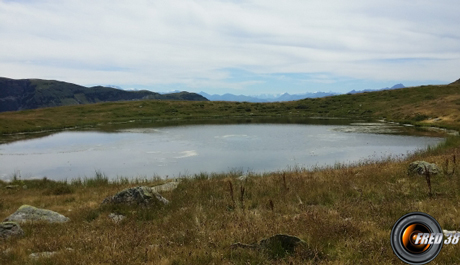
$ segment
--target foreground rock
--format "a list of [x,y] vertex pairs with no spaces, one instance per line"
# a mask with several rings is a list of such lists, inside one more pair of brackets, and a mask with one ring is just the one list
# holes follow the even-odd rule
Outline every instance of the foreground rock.
[[285,252],[290,253],[294,252],[295,248],[300,245],[304,245],[305,243],[304,241],[297,237],[283,234],[279,234],[262,240],[257,244],[244,244],[239,242],[231,245],[232,248],[240,247],[244,248],[248,248],[264,250],[271,250],[274,248],[281,248]]
[[125,216],[113,213],[110,213],[108,216],[114,223],[118,223],[122,221],[126,218]]
[[248,176],[249,175],[242,175],[238,177],[238,180],[243,181],[247,180]]
[[12,222],[4,222],[0,223],[0,238],[6,239],[12,237],[16,237],[23,236],[24,234],[23,230],[21,228],[18,223]]
[[[55,255],[62,252],[63,251],[54,251],[50,252],[49,251],[45,252],[31,253],[29,256],[30,259],[37,260],[41,258],[50,258]],[[72,248],[66,248],[65,251],[70,252],[74,251],[73,250]]]
[[23,223],[31,221],[43,221],[51,223],[62,223],[66,222],[70,220],[69,218],[56,212],[50,210],[37,208],[29,205],[23,205],[14,213],[5,219],[5,221],[15,222],[19,223]]
[[160,204],[161,205],[165,205],[169,203],[169,201],[163,197],[157,192],[153,188],[144,186],[140,186],[138,187],[130,188],[123,190],[112,196],[107,197],[103,200],[102,204],[118,204],[135,205],[146,206],[146,207]]
[[411,163],[410,164],[408,168],[408,174],[411,175],[417,174],[420,175],[425,175],[426,173],[425,169],[426,170],[428,171],[430,175],[435,175],[439,173],[439,168],[433,163],[429,163],[425,161],[415,161]]
[[29,256],[30,259],[48,258],[49,258],[57,254],[59,252],[41,252],[39,253],[31,253]]
[[164,184],[151,187],[152,191],[157,192],[171,191],[175,189],[176,189],[179,184],[179,182],[177,181],[172,181],[174,182],[169,182]]
[[455,234],[460,233],[460,231],[453,230],[451,231],[447,230],[443,230],[443,234],[446,236],[448,236],[450,234]]

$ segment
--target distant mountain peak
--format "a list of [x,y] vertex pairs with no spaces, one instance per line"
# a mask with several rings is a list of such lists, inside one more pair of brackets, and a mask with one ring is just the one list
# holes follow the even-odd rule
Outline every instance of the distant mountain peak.
[[272,95],[270,94],[265,94],[249,96],[243,95],[236,95],[228,93],[221,95],[217,95],[215,94],[211,95],[203,92],[198,93],[203,96],[212,101],[236,101],[243,102],[241,101],[254,102],[272,102],[289,101],[302,100],[300,99],[323,97],[327,96],[336,95],[336,93],[328,92],[319,92],[300,94],[290,94],[286,92],[283,94]]
[[388,87],[383,88],[379,89],[368,89],[362,90],[356,91],[358,90],[352,90],[346,94],[352,94],[368,92],[379,91],[385,90],[398,89],[405,88],[405,86],[403,84],[399,83],[400,84],[396,84],[390,88]]
[[389,89],[394,89],[405,88],[405,86],[403,84],[399,83],[400,84],[396,84]]

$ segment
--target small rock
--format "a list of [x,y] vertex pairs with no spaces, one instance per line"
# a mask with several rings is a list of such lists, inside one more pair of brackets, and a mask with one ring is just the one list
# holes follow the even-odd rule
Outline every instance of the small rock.
[[297,237],[288,235],[279,234],[277,235],[276,235],[260,241],[260,247],[264,249],[271,248],[274,246],[279,246],[285,250],[287,252],[293,252],[296,246],[300,244],[304,243],[304,241]]
[[167,204],[170,202],[163,197],[157,192],[150,187],[142,186],[130,188],[123,190],[112,196],[107,197],[103,200],[102,204],[120,204],[135,205],[148,206],[153,205],[159,203],[163,205]]
[[[48,258],[54,256],[54,255],[60,253],[57,251],[54,251],[50,252],[45,252],[31,253],[29,256],[29,258],[34,259],[44,258]],[[71,252],[74,250],[71,248],[66,248],[65,251]]]
[[446,236],[450,234],[453,234],[460,233],[459,231],[455,231],[443,230],[444,235],[446,235]]
[[30,221],[45,221],[51,223],[62,223],[66,222],[70,220],[69,218],[56,212],[50,210],[37,208],[29,205],[23,205],[14,213],[5,219],[5,221],[12,221],[20,223],[24,223]]
[[23,185],[22,189],[23,188],[25,190],[28,188],[27,185]]
[[151,190],[155,192],[171,191],[175,189],[176,189],[179,184],[179,182],[175,181],[171,182],[170,182],[160,185],[156,185],[158,186],[151,187]]
[[41,252],[37,253],[31,253],[29,256],[29,258],[33,259],[46,258],[52,257],[54,255],[58,253],[56,252]]
[[110,213],[108,217],[115,223],[118,223],[125,219],[126,217],[122,215],[118,215],[114,213]]
[[408,174],[411,175],[416,174],[420,175],[424,175],[426,174],[425,169],[432,175],[435,175],[439,173],[439,168],[433,163],[429,163],[425,161],[415,161],[411,163],[410,164],[408,168]]
[[269,250],[276,247],[280,247],[286,252],[293,252],[298,245],[304,244],[306,242],[297,237],[283,234],[278,234],[271,237],[262,240],[257,244],[244,244],[239,242],[231,245],[233,248],[238,247],[246,248],[250,248],[264,250]]
[[18,224],[14,222],[4,222],[0,223],[0,238],[6,239],[10,237],[23,236],[24,234],[24,232]]
[[243,181],[247,179],[248,177],[248,175],[242,175],[238,177],[238,180]]

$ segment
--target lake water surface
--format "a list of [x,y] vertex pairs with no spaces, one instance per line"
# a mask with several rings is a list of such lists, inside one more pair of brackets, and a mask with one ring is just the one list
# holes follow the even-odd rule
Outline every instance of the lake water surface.
[[235,124],[233,125],[194,125],[153,128],[127,129],[120,130],[115,133],[108,133],[89,131],[71,131],[57,133],[46,137],[0,145],[0,179],[10,179],[15,172],[25,179],[46,177],[57,180],[70,179],[81,177],[93,177],[96,171],[102,172],[112,179],[119,177],[175,177],[203,172],[226,172],[234,170],[255,173],[283,170],[295,167],[306,167],[332,165],[336,163],[350,163],[365,159],[379,159],[390,156],[399,156],[441,142],[442,138],[423,137],[366,133],[357,133],[349,129],[354,126],[334,125],[283,124]]

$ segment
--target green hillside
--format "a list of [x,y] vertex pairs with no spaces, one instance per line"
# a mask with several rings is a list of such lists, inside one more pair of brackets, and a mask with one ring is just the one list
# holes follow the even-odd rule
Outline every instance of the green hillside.
[[178,100],[207,101],[207,99],[198,94],[185,92],[168,94],[165,95],[145,90],[141,91],[126,91],[109,87],[98,86],[92,87],[86,87],[66,82],[50,80],[30,79],[17,80],[5,78],[0,78],[0,112],[50,107],[87,104],[91,103],[121,101],[136,100]]
[[197,102],[185,101],[154,101],[150,100],[128,101],[57,107],[32,110],[0,113],[0,134],[10,134],[24,132],[35,132],[45,130],[57,130],[71,127],[88,126],[99,126],[109,123],[126,122],[130,121],[155,123],[160,121],[175,120],[189,120],[241,118],[272,117],[295,118],[318,117],[335,118],[370,119],[384,119],[391,121],[410,123],[417,125],[435,126],[455,129],[459,129],[460,113],[460,84],[456,82],[448,85],[424,86],[347,95],[342,95],[313,99],[306,99],[298,101],[275,103],[216,102],[204,101]]
[[[153,186],[169,181],[158,179],[127,179],[134,176],[124,176],[113,182],[101,173],[96,173],[96,177],[57,182],[48,179],[36,180],[23,179],[17,174],[9,184],[0,180],[0,218],[6,218],[24,204],[32,205],[59,212],[70,218],[70,222],[56,225],[38,222],[22,224],[24,236],[0,242],[0,264],[344,264],[403,264],[392,251],[390,243],[391,230],[396,221],[406,213],[418,211],[430,214],[438,221],[443,229],[459,231],[460,218],[457,211],[460,196],[460,168],[458,164],[460,137],[449,137],[437,147],[415,153],[405,158],[396,158],[379,161],[366,160],[350,165],[336,164],[330,167],[306,169],[302,168],[262,174],[249,173],[241,179],[243,172],[203,173],[184,177],[174,190],[160,192],[171,203],[147,208],[140,206],[105,206],[100,204],[104,199],[123,189],[138,186]],[[101,128],[111,123],[156,124],[166,121],[220,121],[235,118],[250,120],[254,117],[279,117],[285,120],[312,117],[367,119],[384,119],[421,125],[433,125],[459,129],[460,84],[455,83],[442,86],[426,86],[281,103],[257,103],[162,101],[137,101],[70,106],[0,113],[0,130],[4,133],[35,132],[42,130],[91,125]],[[304,243],[289,251],[280,244],[271,244],[263,248],[240,247],[258,242],[277,234],[288,234],[302,239]],[[437,175],[414,176],[408,174],[408,165],[417,159],[434,163],[440,168]],[[445,244],[432,264],[457,264],[460,257],[457,244]],[[125,216],[123,220],[114,222],[109,217],[111,213]],[[30,257],[34,255],[44,255],[36,260]]]

